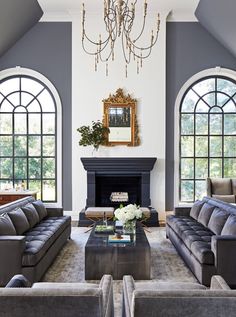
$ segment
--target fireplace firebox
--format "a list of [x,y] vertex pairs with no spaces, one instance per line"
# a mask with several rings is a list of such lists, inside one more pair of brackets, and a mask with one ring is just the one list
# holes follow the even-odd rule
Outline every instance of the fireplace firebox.
[[[118,175],[112,174],[114,175],[96,175],[96,190],[95,205],[98,207],[106,206],[109,207],[114,207],[116,208],[120,206],[120,204],[125,204],[125,205],[130,203],[140,205],[141,203],[140,196],[141,198],[141,176],[135,175]],[[112,194],[116,193],[117,199],[112,198]]]

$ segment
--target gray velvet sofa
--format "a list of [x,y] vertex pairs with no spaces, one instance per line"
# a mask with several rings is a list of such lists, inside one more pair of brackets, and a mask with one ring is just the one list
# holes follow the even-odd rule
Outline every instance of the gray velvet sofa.
[[179,207],[175,208],[175,215],[167,216],[166,227],[166,232],[167,236],[171,241],[180,255],[201,284],[208,286],[213,275],[218,274],[222,276],[231,287],[236,288],[236,206],[231,204],[208,197],[204,197],[202,201],[196,201],[192,207]]
[[131,276],[124,276],[123,281],[123,310],[122,317],[142,317],[146,316],[165,317],[207,317],[211,316],[218,317],[233,317],[236,313],[236,290],[231,290],[224,280],[219,276],[212,277],[211,286],[209,289],[197,283],[191,283],[151,282],[135,282]]
[[53,316],[60,317],[112,317],[114,312],[112,283],[113,285],[112,277],[109,275],[104,275],[99,284],[89,283],[34,283],[30,289],[24,281],[20,280],[18,276],[14,277],[12,281],[9,282],[7,288],[0,288],[0,317],[49,317]]
[[27,197],[0,207],[0,285],[4,286],[13,275],[21,273],[32,282],[39,281],[70,236],[71,230],[71,218],[68,216],[63,216],[63,212],[62,208],[46,208],[41,201],[37,201],[31,197]]
[[236,179],[226,178],[208,178],[206,179],[207,189],[207,196],[230,203],[236,203]]

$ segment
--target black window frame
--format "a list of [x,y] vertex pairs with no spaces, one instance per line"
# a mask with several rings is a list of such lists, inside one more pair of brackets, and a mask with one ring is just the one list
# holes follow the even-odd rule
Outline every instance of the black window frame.
[[[236,86],[236,80],[233,79],[226,76],[216,75],[208,75],[210,76],[205,76],[195,81],[187,88],[182,97],[179,108],[179,189],[178,193],[179,197],[179,202],[184,203],[193,203],[196,199],[196,181],[203,181],[203,178],[196,178],[196,159],[207,159],[208,169],[208,177],[210,177],[210,160],[215,158],[216,159],[221,159],[221,177],[225,177],[224,170],[224,159],[236,159],[236,156],[224,156],[224,143],[225,137],[234,136],[236,141],[236,134],[224,134],[224,121],[225,115],[236,115],[236,100],[232,99],[236,96],[236,92],[232,95],[227,95],[224,91],[223,93],[227,96],[227,100],[221,106],[217,105],[217,93],[222,93],[222,91],[217,89],[217,79],[221,79],[226,80],[232,83]],[[210,129],[210,115],[210,110],[215,107],[222,108],[229,102],[229,100],[233,101],[235,108],[235,112],[214,112],[214,114],[221,114],[222,116],[221,134],[211,134]],[[182,156],[181,151],[181,144],[182,136],[189,136],[194,137],[193,146],[193,156]],[[194,111],[190,112],[182,112],[182,108],[186,95],[192,90],[199,97],[197,101],[194,106]],[[208,134],[196,134],[196,116],[201,114],[208,115]],[[194,91],[193,87],[199,83],[208,79],[214,79],[214,90],[209,91],[205,94],[201,95]],[[208,155],[199,157],[195,155],[196,153],[196,137],[200,137],[207,137],[208,143]],[[214,156],[216,157],[210,155],[210,137],[213,136],[222,137],[221,156]],[[193,178],[182,178],[181,169],[181,163],[182,159],[193,159]],[[182,134],[181,127],[182,129],[182,114],[187,115],[194,115],[193,126],[193,134]],[[193,181],[193,200],[183,200],[181,196],[182,190],[182,181]],[[196,112],[196,107],[199,101],[200,99],[209,106],[209,112]],[[215,93],[215,104],[216,105],[212,106],[202,99],[206,95],[210,93]]]
[[[41,200],[46,203],[56,203],[58,198],[57,189],[57,145],[57,105],[53,94],[47,85],[42,81],[32,76],[28,75],[11,75],[13,76],[8,76],[0,80],[0,85],[4,82],[15,78],[19,79],[19,90],[13,90],[5,96],[0,89],[0,96],[4,96],[0,103],[0,114],[12,114],[12,134],[0,133],[0,137],[5,136],[12,137],[12,155],[5,156],[0,154],[0,161],[7,158],[12,159],[12,177],[4,178],[0,176],[0,181],[8,181],[12,182],[14,188],[19,182],[22,178],[15,178],[15,159],[26,159],[26,177],[22,180],[26,181],[26,188],[29,189],[29,181],[40,181]],[[34,81],[40,84],[43,88],[35,96],[31,91],[23,90],[21,82],[23,78],[26,78]],[[30,158],[40,159],[41,164],[40,171],[41,177],[35,178],[29,178],[29,160]],[[41,102],[37,99],[40,95],[45,90],[49,93],[52,99],[54,106],[54,111],[44,111]],[[26,134],[22,133],[15,133],[15,127],[14,123],[15,117],[15,113],[20,114],[26,114]],[[54,133],[43,133],[43,114],[54,114],[55,118],[54,124],[55,128]],[[43,193],[43,185],[45,181],[55,181],[55,199],[51,200],[44,200]],[[55,143],[55,148],[54,155],[46,156],[48,155],[43,155],[43,137],[54,137]],[[40,114],[40,127],[41,133],[29,133],[29,114]],[[54,159],[55,165],[54,174],[54,178],[48,178],[43,176],[43,159]],[[21,136],[26,137],[26,156],[19,156],[15,155],[15,138]],[[29,156],[29,139],[31,136],[40,138],[40,155]],[[4,100],[8,99],[13,108],[12,112],[1,112],[1,107]],[[27,93],[32,95],[33,99],[25,106],[21,104],[21,93]],[[28,112],[27,108],[35,99],[38,102],[41,110],[37,112],[29,111]],[[19,93],[20,104],[16,106],[7,98],[13,93]],[[26,111],[22,111],[15,112],[15,108],[22,107],[26,109]]]

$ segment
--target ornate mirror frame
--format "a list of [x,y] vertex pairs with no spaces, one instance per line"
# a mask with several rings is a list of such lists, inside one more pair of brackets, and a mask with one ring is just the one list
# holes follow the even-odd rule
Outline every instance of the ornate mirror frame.
[[114,95],[109,94],[109,98],[103,100],[104,110],[103,124],[110,129],[110,133],[108,135],[107,145],[110,146],[119,145],[136,146],[140,145],[140,140],[138,131],[138,127],[136,113],[136,99],[131,98],[129,94],[126,96],[121,88],[119,88]]

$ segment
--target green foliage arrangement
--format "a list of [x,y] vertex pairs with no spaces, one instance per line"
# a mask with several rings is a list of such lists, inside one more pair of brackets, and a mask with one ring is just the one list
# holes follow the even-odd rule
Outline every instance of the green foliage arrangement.
[[77,131],[81,134],[81,138],[79,142],[79,145],[86,146],[92,145],[96,150],[98,149],[100,145],[102,145],[106,144],[107,140],[108,133],[110,132],[109,128],[105,127],[102,122],[98,121],[92,121],[92,126],[82,126],[77,129]]

